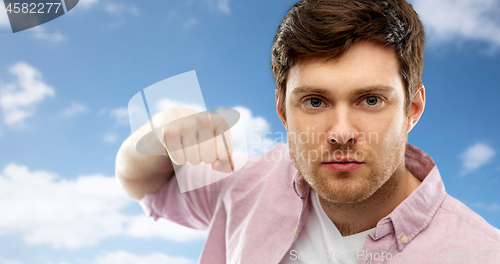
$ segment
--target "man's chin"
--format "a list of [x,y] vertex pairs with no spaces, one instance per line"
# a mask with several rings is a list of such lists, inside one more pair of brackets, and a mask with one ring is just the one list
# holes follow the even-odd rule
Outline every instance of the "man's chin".
[[333,192],[322,193],[322,195],[318,194],[319,195],[325,200],[331,203],[344,204],[352,204],[364,201],[370,197],[370,194],[364,193],[351,192],[347,192],[343,191],[345,192],[341,192],[331,193]]
[[315,190],[321,197],[329,202],[336,203],[355,203],[363,201],[369,198],[376,191],[371,191],[367,183],[362,181],[361,179],[352,173],[340,172],[336,172],[333,176],[330,172],[326,178],[324,178],[323,184],[318,184]]

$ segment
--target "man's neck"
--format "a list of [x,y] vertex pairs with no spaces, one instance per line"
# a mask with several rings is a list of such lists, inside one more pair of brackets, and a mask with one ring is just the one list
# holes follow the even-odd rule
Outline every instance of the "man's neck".
[[368,230],[375,227],[379,221],[390,213],[419,186],[420,182],[403,164],[380,189],[375,192],[372,196],[365,200],[360,202],[347,204],[331,203],[319,197],[321,206],[327,215],[343,236],[347,236]]

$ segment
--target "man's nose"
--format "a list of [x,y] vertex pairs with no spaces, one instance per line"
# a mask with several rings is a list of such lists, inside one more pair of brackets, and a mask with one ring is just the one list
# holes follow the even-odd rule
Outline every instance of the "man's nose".
[[356,143],[360,137],[360,133],[356,128],[357,126],[355,114],[346,107],[337,107],[333,110],[332,115],[333,117],[330,123],[329,131],[327,139],[329,143],[334,144],[339,144]]

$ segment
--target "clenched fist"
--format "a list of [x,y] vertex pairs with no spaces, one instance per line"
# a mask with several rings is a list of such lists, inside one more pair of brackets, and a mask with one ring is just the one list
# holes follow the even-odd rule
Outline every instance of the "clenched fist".
[[160,141],[166,149],[169,156],[172,162],[178,165],[182,165],[186,163],[193,165],[197,165],[203,162],[211,165],[211,169],[214,170],[228,173],[234,170],[231,155],[233,151],[233,145],[228,123],[222,116],[216,115],[212,115],[207,113],[185,108],[174,108],[155,115],[152,120],[157,127],[157,135]]

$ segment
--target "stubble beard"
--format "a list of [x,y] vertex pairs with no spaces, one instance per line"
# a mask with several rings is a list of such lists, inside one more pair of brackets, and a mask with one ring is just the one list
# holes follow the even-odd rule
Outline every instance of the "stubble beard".
[[[333,171],[325,173],[320,171],[321,164],[321,160],[313,162],[309,160],[302,160],[297,157],[301,157],[300,152],[307,152],[308,150],[304,144],[289,141],[290,156],[295,165],[308,184],[314,189],[319,196],[330,203],[341,204],[348,204],[359,203],[365,201],[376,193],[376,197],[381,197],[389,198],[398,184],[399,179],[393,176],[398,169],[404,168],[404,158],[406,146],[406,133],[402,133],[396,138],[387,139],[386,144],[377,153],[369,149],[361,151],[365,152],[366,162],[363,166],[368,166],[369,172],[337,172]],[[329,149],[333,152],[337,149],[345,149],[345,146],[337,146]],[[362,173],[365,175],[358,175]]]

